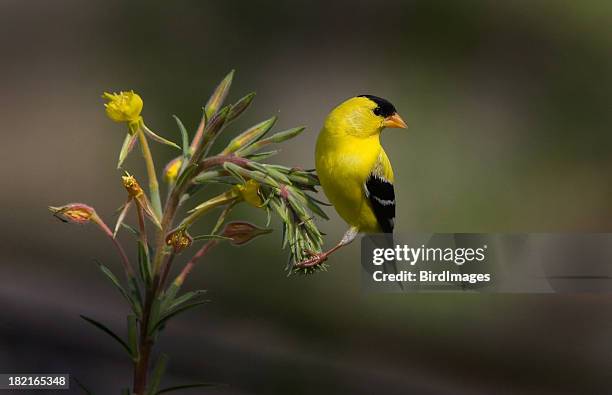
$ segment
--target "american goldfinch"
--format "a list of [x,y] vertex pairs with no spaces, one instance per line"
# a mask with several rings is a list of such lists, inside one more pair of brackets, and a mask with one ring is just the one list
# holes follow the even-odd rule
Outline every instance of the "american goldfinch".
[[316,168],[323,191],[340,216],[345,220],[350,227],[338,244],[326,252],[312,253],[310,258],[297,265],[302,267],[315,266],[326,260],[330,254],[351,242],[360,233],[393,233],[395,210],[394,176],[390,162],[380,142],[380,133],[385,128],[407,128],[406,124],[389,101],[372,95],[361,95],[347,100],[332,110],[326,119],[317,141],[315,155]]

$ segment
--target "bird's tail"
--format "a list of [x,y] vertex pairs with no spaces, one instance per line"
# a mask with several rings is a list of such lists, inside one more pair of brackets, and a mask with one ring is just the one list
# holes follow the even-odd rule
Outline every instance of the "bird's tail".
[[[364,236],[370,240],[372,245],[376,246],[376,248],[395,249],[395,242],[394,238],[393,233],[382,233],[384,234],[368,235]],[[397,265],[397,261],[395,259],[391,260],[386,260],[382,266],[383,272],[389,274],[393,274],[397,275],[399,273]],[[403,292],[404,288],[403,282],[398,280],[396,284]]]

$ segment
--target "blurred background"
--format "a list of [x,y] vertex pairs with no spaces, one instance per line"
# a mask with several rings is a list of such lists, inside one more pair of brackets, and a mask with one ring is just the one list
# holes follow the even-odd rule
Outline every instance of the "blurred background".
[[[410,129],[384,131],[382,141],[395,167],[398,202],[397,232],[534,232],[538,231],[605,232],[612,228],[612,3],[597,1],[491,1],[215,2],[25,1],[7,0],[0,2],[0,165],[4,176],[0,204],[0,373],[70,373],[99,394],[116,393],[131,382],[131,367],[119,347],[77,316],[86,313],[123,334],[126,309],[120,296],[95,267],[96,258],[118,271],[119,262],[107,239],[91,226],[66,226],[52,217],[46,207],[73,201],[89,203],[110,223],[125,197],[115,165],[126,128],[105,118],[101,92],[134,89],[144,97],[146,123],[168,138],[180,140],[171,114],[177,114],[192,132],[200,118],[200,109],[215,85],[230,69],[237,69],[230,101],[256,90],[255,105],[219,140],[219,146],[247,126],[277,114],[280,118],[276,130],[303,124],[309,128],[273,161],[312,168],[314,142],[325,115],[343,99],[368,92],[392,100]],[[225,384],[211,390],[184,393],[236,394],[608,394],[612,364],[612,297],[608,295],[363,295],[360,290],[357,243],[332,258],[330,271],[309,277],[285,277],[286,252],[280,250],[280,231],[240,248],[220,247],[198,267],[186,287],[208,289],[210,304],[176,319],[166,330],[159,346],[171,356],[166,385],[206,380]],[[342,235],[345,225],[330,209],[331,221],[319,223],[330,245]],[[176,153],[156,143],[153,147],[159,169]],[[135,150],[125,166],[143,179],[143,163]],[[265,214],[243,209],[233,217],[265,224]]]

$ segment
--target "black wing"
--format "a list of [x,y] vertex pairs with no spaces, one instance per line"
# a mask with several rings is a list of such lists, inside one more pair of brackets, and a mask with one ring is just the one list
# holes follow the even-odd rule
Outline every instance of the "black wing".
[[379,175],[372,173],[365,182],[365,193],[371,205],[372,209],[381,229],[385,233],[393,233],[395,214],[395,196],[393,184]]

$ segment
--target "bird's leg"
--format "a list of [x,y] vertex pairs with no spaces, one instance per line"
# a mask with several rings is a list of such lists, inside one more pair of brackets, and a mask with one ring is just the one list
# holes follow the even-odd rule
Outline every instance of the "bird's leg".
[[324,252],[317,253],[312,251],[304,251],[310,255],[310,258],[295,264],[295,267],[300,268],[314,267],[326,261],[329,256],[341,248],[351,243],[355,239],[359,232],[358,228],[352,227],[347,230],[342,238],[339,243],[329,250]]

